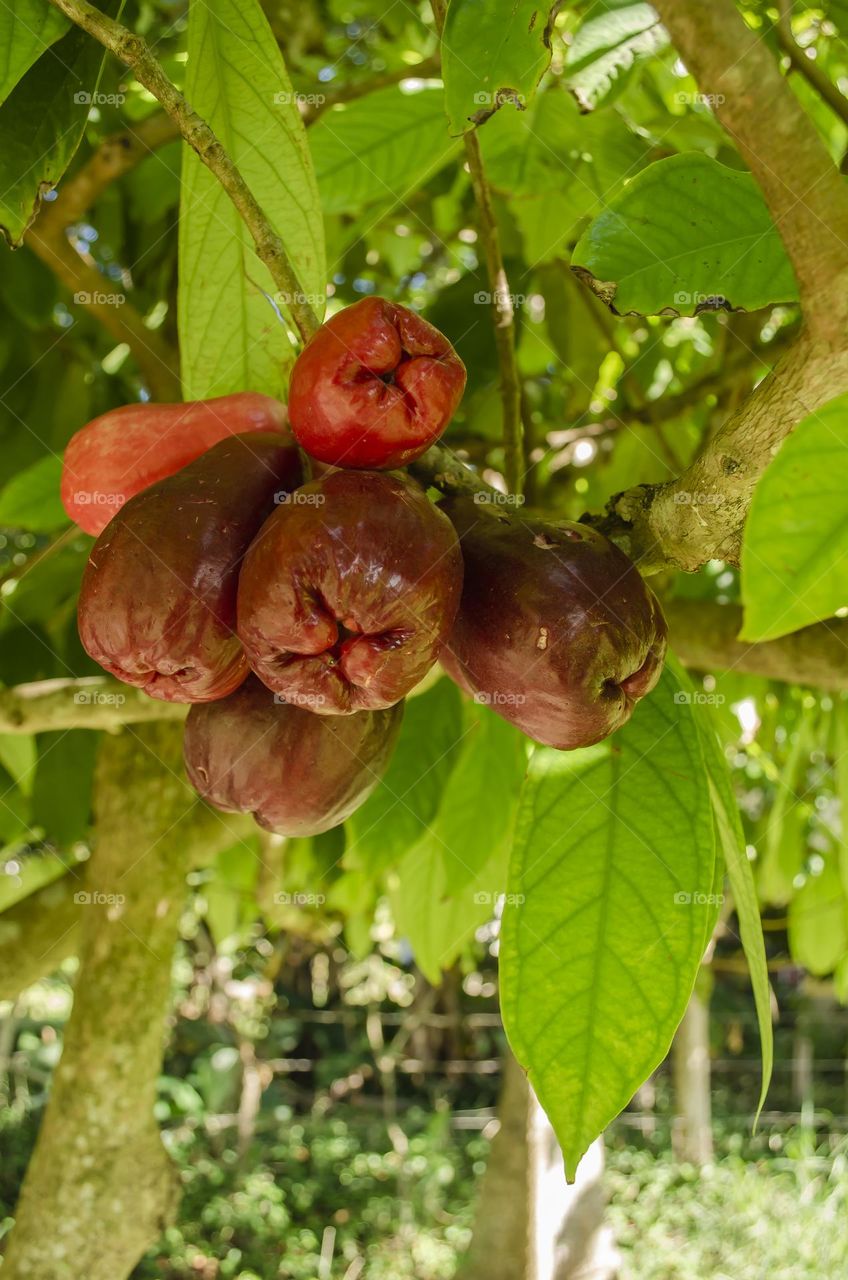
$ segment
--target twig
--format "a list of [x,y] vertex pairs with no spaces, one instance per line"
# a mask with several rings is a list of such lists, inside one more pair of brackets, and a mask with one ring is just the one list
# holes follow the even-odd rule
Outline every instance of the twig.
[[160,720],[180,720],[187,714],[188,707],[150,698],[140,690],[105,676],[95,676],[76,679],[51,679],[0,690],[0,732],[25,734],[74,728],[115,729],[122,725]]
[[789,58],[793,68],[806,79],[811,86],[841,120],[848,126],[848,98],[843,94],[817,62],[807,57],[805,52],[796,41],[792,29],[791,19],[792,13],[792,0],[778,0],[779,14],[776,30],[779,45]]
[[257,255],[268,269],[276,286],[289,297],[289,310],[303,340],[307,341],[318,328],[318,320],[304,293],[285,247],[247,185],[210,126],[198,115],[167,77],[144,39],[105,15],[85,0],[48,0],[52,5],[111,52],[132,71],[136,78],[160,103],[177,125],[182,136],[223,186],[253,237]]
[[[490,289],[495,339],[500,372],[500,388],[502,408],[506,484],[511,493],[520,495],[527,466],[522,440],[521,385],[515,350],[515,325],[513,301],[503,261],[498,228],[492,202],[491,192],[485,172],[478,136],[474,129],[465,135],[465,151],[478,212],[480,237],[483,247]],[[440,38],[444,26],[446,7],[445,0],[430,0]]]
[[179,136],[179,130],[163,112],[151,117],[138,125],[104,140],[92,157],[72,178],[62,184],[55,201],[43,204],[38,217],[25,236],[26,244],[74,296],[74,302],[89,311],[116,341],[127,343],[153,398],[159,401],[175,401],[181,398],[180,379],[174,351],[158,334],[147,328],[141,315],[94,266],[80,255],[68,241],[66,228],[81,220],[107,186],[132,168],[159,146]]

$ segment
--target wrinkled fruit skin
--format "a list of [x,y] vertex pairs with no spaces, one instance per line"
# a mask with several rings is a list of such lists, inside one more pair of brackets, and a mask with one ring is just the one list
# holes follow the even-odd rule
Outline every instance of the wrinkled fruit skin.
[[430,503],[421,487],[406,477],[373,472],[335,471],[305,486],[269,518],[246,556],[239,584],[238,630],[252,669],[269,688],[317,714],[336,715],[391,706],[405,696],[432,666],[453,622],[461,593],[462,563],[458,540],[449,520]]
[[78,612],[80,637],[87,652],[106,670],[127,683],[141,687],[153,697],[176,702],[206,701],[227,695],[243,681],[249,668],[235,632],[238,567],[250,542],[279,497],[295,488],[303,476],[298,450],[276,433],[252,433],[224,440],[183,469],[137,495],[111,521],[94,546],[83,579]]
[[289,414],[296,439],[311,456],[330,464],[352,469],[390,469],[400,467],[418,457],[441,435],[461,400],[466,378],[465,367],[443,334],[409,309],[373,296],[350,306],[333,316],[313,337],[295,363],[290,383]]
[[366,800],[384,773],[399,733],[404,706],[339,718],[320,717],[280,701],[252,676],[234,693],[222,701],[191,707],[186,726],[184,752],[189,780],[202,797],[223,810],[252,813],[260,826],[287,836],[315,835],[340,824]]
[[286,406],[270,397],[254,392],[244,392],[206,401],[183,404],[134,404],[115,409],[91,421],[72,437],[64,454],[60,496],[66,512],[84,531],[97,537],[127,500],[162,479],[176,472],[228,436],[250,432],[287,431]]
[[463,595],[455,626],[441,656],[443,665],[456,682],[536,741],[566,750],[599,742],[627,721],[637,700],[654,688],[662,669],[668,631],[657,600],[627,556],[599,533],[583,525],[512,516],[469,498],[447,498],[440,503],[459,532],[466,571]]

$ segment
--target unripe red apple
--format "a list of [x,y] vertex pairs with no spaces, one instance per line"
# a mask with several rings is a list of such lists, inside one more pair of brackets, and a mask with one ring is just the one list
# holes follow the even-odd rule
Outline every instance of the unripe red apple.
[[319,714],[336,715],[391,706],[405,696],[432,666],[452,624],[461,592],[462,564],[458,540],[449,520],[430,502],[421,487],[408,477],[383,473],[334,471],[298,490],[270,516],[246,554],[239,582],[238,631],[253,670],[268,687]]
[[465,367],[443,334],[411,310],[381,298],[368,297],[335,314],[312,338],[295,363],[290,382],[289,409],[292,428],[299,443],[313,458],[344,468],[389,469],[400,467],[421,455],[443,432],[460,402],[466,381]]
[[223,697],[242,683],[249,669],[235,630],[238,574],[243,554],[277,500],[303,480],[299,450],[278,433],[251,433],[225,439],[181,470],[136,495],[114,517],[95,543],[83,579],[78,612],[80,637],[87,652],[108,672],[160,699],[177,702],[204,701]]
[[200,402],[167,404],[136,403],[113,409],[89,422],[73,435],[65,450],[61,486],[61,500],[68,516],[90,535],[98,536],[113,516],[130,498],[159,480],[170,476],[228,436],[250,432],[284,431],[287,427],[286,406],[272,398],[255,392],[242,392]]
[[442,664],[461,686],[536,741],[566,750],[599,742],[627,721],[637,701],[653,688],[660,676],[666,647],[666,625],[657,600],[627,556],[601,534],[581,524],[509,514],[487,502],[451,496],[440,503],[459,533],[465,566],[463,595],[453,630],[442,652]]
[[364,712],[345,717],[319,717],[279,699],[252,676],[235,692],[223,700],[192,707],[186,725],[184,752],[188,778],[201,796],[222,810],[252,813],[259,825],[287,836],[312,836],[340,824],[368,798],[385,771],[397,738],[403,714],[403,703],[386,710]]

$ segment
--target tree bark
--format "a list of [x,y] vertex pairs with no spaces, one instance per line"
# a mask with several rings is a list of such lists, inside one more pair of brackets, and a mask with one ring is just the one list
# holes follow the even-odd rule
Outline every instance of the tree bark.
[[24,990],[46,974],[52,972],[77,949],[80,908],[74,897],[84,885],[81,877],[67,873],[55,881],[24,898],[0,915],[0,1000],[14,999]]
[[96,846],[88,867],[85,901],[80,904],[80,970],[62,1058],[55,1072],[51,1098],[24,1184],[3,1268],[4,1280],[123,1280],[163,1228],[177,1201],[177,1179],[164,1151],[153,1116],[155,1088],[161,1062],[164,1020],[170,999],[171,965],[193,846],[194,813],[198,807],[181,776],[181,729],[167,724],[126,731],[103,742],[95,782]]
[[678,1159],[699,1166],[710,1162],[713,1157],[711,1110],[709,1033],[709,1001],[696,990],[692,994],[683,1019],[676,1032],[672,1048],[672,1056],[676,1111],[673,1135],[673,1145]]

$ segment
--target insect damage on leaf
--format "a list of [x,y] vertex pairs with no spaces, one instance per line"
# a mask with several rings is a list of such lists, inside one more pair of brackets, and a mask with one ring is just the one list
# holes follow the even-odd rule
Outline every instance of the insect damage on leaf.
[[708,295],[682,290],[674,294],[674,305],[666,305],[655,311],[645,312],[632,308],[626,311],[621,311],[613,304],[621,282],[597,279],[587,268],[577,265],[572,265],[571,269],[574,275],[596,295],[615,315],[630,316],[641,316],[645,314],[654,314],[669,318],[696,316],[704,313],[721,311],[741,313],[747,312],[748,308],[732,304],[729,299],[720,294]]

